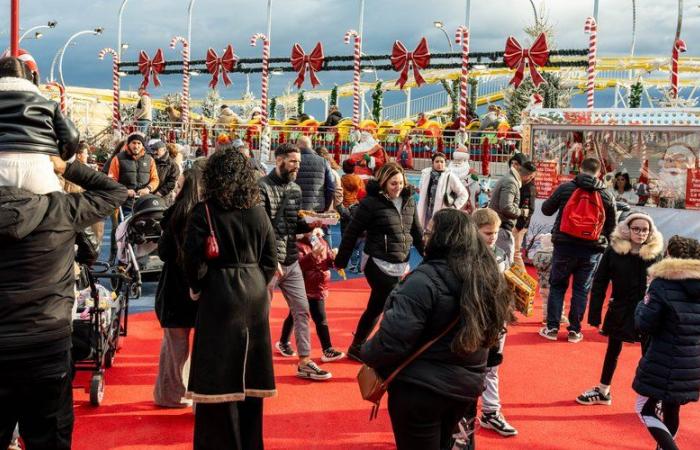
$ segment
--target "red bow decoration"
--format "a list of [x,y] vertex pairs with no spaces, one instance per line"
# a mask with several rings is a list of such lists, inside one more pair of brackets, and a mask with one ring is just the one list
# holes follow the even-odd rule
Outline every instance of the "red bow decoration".
[[234,54],[233,47],[229,44],[226,48],[224,53],[220,59],[214,49],[210,48],[207,50],[206,65],[208,72],[213,75],[209,85],[213,89],[215,89],[218,83],[219,72],[221,72],[223,83],[224,81],[225,86],[231,86],[231,81],[228,72],[231,72],[234,68],[239,58]]
[[150,74],[153,73],[153,82],[156,87],[160,86],[160,82],[158,76],[165,68],[165,61],[162,49],[158,49],[152,61],[144,51],[140,51],[138,65],[139,71],[144,75],[144,79],[140,87],[145,89],[149,83]]
[[525,62],[527,61],[533,83],[536,87],[546,80],[537,72],[537,66],[543,67],[548,62],[549,51],[544,32],[537,37],[537,38],[530,49],[523,49],[518,41],[512,36],[508,37],[505,50],[503,57],[504,61],[509,68],[516,69],[516,73],[510,82],[517,88],[521,83],[524,77]]
[[296,87],[300,89],[305,79],[306,68],[308,65],[310,80],[313,88],[321,83],[316,76],[316,72],[321,70],[324,60],[323,45],[319,42],[318,42],[310,55],[306,55],[302,47],[297,43],[294,44],[291,55],[291,65],[298,73],[297,79],[295,81]]
[[394,44],[392,50],[391,62],[395,70],[400,72],[400,76],[396,83],[402,90],[408,78],[409,65],[413,65],[414,78],[418,86],[425,82],[424,78],[420,75],[419,69],[425,69],[429,65],[431,56],[426,38],[422,37],[418,45],[413,52],[408,52],[403,43],[397,40]]

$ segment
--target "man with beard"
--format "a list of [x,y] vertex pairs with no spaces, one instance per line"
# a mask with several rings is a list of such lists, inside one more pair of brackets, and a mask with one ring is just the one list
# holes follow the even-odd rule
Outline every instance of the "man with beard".
[[[278,146],[275,152],[275,169],[259,180],[262,202],[271,221],[276,237],[278,261],[278,271],[270,286],[270,297],[275,286],[279,286],[292,314],[299,360],[297,377],[315,380],[326,380],[332,377],[331,373],[323,370],[310,358],[311,348],[309,323],[310,314],[303,276],[299,263],[295,235],[309,232],[321,224],[307,224],[299,216],[302,199],[302,190],[295,182],[301,162],[301,154],[298,147],[286,143]],[[276,348],[284,357],[292,357],[296,355],[289,342],[276,342]]]
[[112,158],[108,172],[109,177],[126,187],[128,191],[128,201],[121,207],[125,216],[131,213],[135,197],[151,194],[157,189],[160,183],[156,164],[152,157],[146,154],[144,137],[138,133],[133,133],[127,139],[127,149],[119,153]]
[[660,207],[681,208],[685,208],[685,200],[687,177],[687,169],[696,167],[696,157],[693,151],[685,144],[672,144],[666,151],[663,158],[659,163],[660,167],[658,185]]

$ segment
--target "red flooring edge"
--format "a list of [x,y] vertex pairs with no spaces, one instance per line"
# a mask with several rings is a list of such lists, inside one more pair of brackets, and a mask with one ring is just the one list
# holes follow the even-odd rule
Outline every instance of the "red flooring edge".
[[[620,359],[612,390],[613,406],[580,406],[573,401],[576,396],[597,383],[607,342],[591,328],[584,328],[584,340],[578,344],[566,343],[563,330],[557,343],[546,341],[536,335],[542,310],[536,306],[535,315],[510,328],[505,349],[505,361],[501,370],[501,393],[504,414],[519,433],[517,437],[503,438],[488,430],[479,430],[477,440],[479,449],[653,449],[654,443],[634,413],[634,394],[631,383],[640,353],[639,346],[626,345]],[[170,410],[156,408],[152,402],[152,389],[157,370],[161,331],[153,313],[131,315],[129,323],[130,330],[113,368],[107,371],[104,403],[99,407],[91,407],[84,388],[88,377],[81,373],[76,380],[74,393],[76,418],[73,447],[77,450],[112,449],[191,449],[193,421],[191,410]],[[333,380],[326,382],[308,382],[295,378],[295,361],[274,356],[278,397],[265,401],[265,441],[267,450],[363,449],[380,450],[395,448],[385,400],[377,420],[369,422],[370,405],[360,399],[355,379],[359,365],[345,360],[323,366],[333,372]],[[368,288],[363,278],[333,284],[328,306],[328,313],[334,345],[345,350],[351,339],[351,334],[368,296]],[[700,448],[700,407],[694,403],[682,407],[678,444],[683,450]],[[274,343],[287,311],[284,301],[277,293],[273,301],[271,328]],[[314,356],[319,358],[318,341],[313,337]]]

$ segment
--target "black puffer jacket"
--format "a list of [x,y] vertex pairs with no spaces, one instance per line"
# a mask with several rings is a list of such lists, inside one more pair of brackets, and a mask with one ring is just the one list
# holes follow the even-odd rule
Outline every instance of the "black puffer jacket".
[[[434,259],[425,261],[402,281],[389,297],[378,332],[362,347],[361,355],[364,362],[375,369],[385,378],[420,347],[443,332],[459,313],[459,300],[461,284],[448,267],[446,260]],[[477,398],[482,393],[488,350],[484,349],[465,355],[456,354],[451,349],[451,344],[461,326],[459,323],[398,374],[396,380],[417,385],[430,390],[441,396],[462,400]]]
[[[584,173],[579,173],[572,182],[567,182],[560,185],[550,197],[544,201],[541,208],[542,212],[545,216],[551,216],[557,213],[554,225],[552,229],[552,242],[555,244],[578,244],[596,249],[603,250],[607,247],[608,242],[608,238],[615,228],[616,224],[616,211],[614,199],[601,181],[591,175]],[[606,216],[605,221],[599,241],[589,241],[570,236],[559,231],[563,211],[568,201],[573,194],[577,187],[590,191],[599,191],[602,197]]]
[[26,79],[6,77],[0,79],[0,152],[39,153],[60,156],[65,160],[71,158],[76,152],[79,142],[79,133],[71,121],[64,116],[60,109],[59,104],[43,97],[37,87]]
[[648,271],[654,279],[651,283],[646,298],[636,308],[636,324],[640,332],[650,337],[649,347],[640,361],[633,384],[634,391],[642,395],[659,400],[683,403],[698,400],[700,387],[700,260],[693,260],[668,258],[652,266]]
[[417,217],[415,201],[411,187],[406,188],[401,192],[402,204],[400,213],[389,198],[380,190],[379,183],[375,180],[370,180],[367,185],[367,195],[359,204],[350,223],[344,232],[335,263],[336,267],[345,268],[349,260],[357,239],[366,231],[367,235],[364,251],[367,255],[392,263],[401,263],[408,261],[411,245],[415,246],[419,253],[423,254],[422,230]]
[[640,336],[635,327],[634,319],[636,306],[643,299],[647,289],[647,269],[653,264],[660,260],[664,244],[662,235],[657,231],[650,235],[646,242],[641,248],[638,254],[631,254],[631,241],[623,237],[624,229],[628,225],[621,223],[611,237],[611,245],[606,249],[598,266],[591,290],[588,323],[593,326],[599,326],[601,322],[601,313],[609,283],[612,282],[612,293],[603,325],[603,330],[606,335],[620,339],[627,342],[635,342],[640,341]]
[[[290,265],[298,260],[298,253],[296,245],[296,235],[310,231],[309,227],[298,215],[301,206],[302,196],[301,190],[295,182],[284,182],[273,169],[267,176],[260,178],[259,183],[261,191],[262,203],[271,221],[276,236],[278,261],[283,265]],[[287,199],[284,205],[284,211],[279,211],[285,195]]]
[[301,149],[301,162],[297,176],[296,182],[302,190],[302,200],[301,209],[319,212],[325,211],[332,204],[335,187],[335,178],[331,172],[331,168],[326,160],[311,150],[307,149]]
[[159,180],[159,185],[154,193],[164,197],[171,193],[175,187],[178,178],[180,174],[179,166],[172,160],[168,154],[166,154],[161,158],[154,158]]
[[71,324],[71,310],[75,300],[74,247],[77,233],[109,214],[126,200],[128,190],[105,175],[82,164],[68,164],[64,175],[65,179],[86,189],[81,193],[66,194],[59,191],[40,196],[15,187],[0,187],[0,246],[2,253],[0,260],[0,358],[4,360],[54,354],[67,350],[70,344]]

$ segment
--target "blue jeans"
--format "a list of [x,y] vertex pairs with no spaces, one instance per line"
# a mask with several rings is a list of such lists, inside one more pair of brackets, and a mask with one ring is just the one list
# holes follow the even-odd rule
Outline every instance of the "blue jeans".
[[589,254],[585,251],[573,252],[569,249],[563,251],[555,245],[552,258],[550,278],[550,290],[547,308],[547,328],[558,330],[562,313],[564,297],[569,286],[569,279],[573,274],[573,289],[570,309],[568,317],[570,324],[567,329],[571,331],[580,332],[581,324],[587,304],[588,295],[592,286],[593,277],[602,253]]
[[137,124],[137,131],[145,135],[146,136],[148,136],[148,132],[151,125],[151,120],[138,120],[136,126]]

